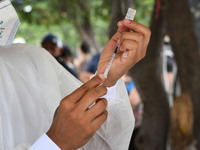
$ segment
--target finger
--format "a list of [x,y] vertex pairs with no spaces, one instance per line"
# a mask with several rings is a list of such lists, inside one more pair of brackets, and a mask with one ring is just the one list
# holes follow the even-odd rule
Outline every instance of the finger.
[[144,46],[144,45],[142,41],[136,41],[128,40],[124,40],[120,48],[120,51],[123,52],[127,51],[129,53],[126,53],[126,57],[124,57],[124,54],[121,58],[121,60],[125,65],[127,65],[125,64],[130,65],[130,64],[133,65],[143,58],[144,58],[146,54],[146,50],[148,49],[142,47]]
[[124,27],[123,21],[119,21],[117,25],[118,25],[118,33],[119,31],[122,35],[123,32],[129,32],[131,30],[125,26]]
[[[126,20],[123,20],[123,22],[124,26],[125,26],[130,29],[134,32],[142,34],[139,36],[140,41],[142,39],[144,41],[143,44],[144,46],[148,45],[150,39],[151,33],[150,29],[139,23],[134,21],[128,20],[124,19]],[[143,35],[143,39],[142,37]]]
[[105,79],[105,78],[102,74],[98,74],[100,75],[95,76],[90,80],[84,84],[79,88],[72,93],[66,97],[63,99],[65,99],[71,102],[71,103],[75,103],[79,101],[87,92],[87,91],[100,85]]
[[[116,42],[120,39],[121,35],[125,32],[129,32],[131,30],[124,26],[119,26],[119,27],[116,33],[113,35],[112,40],[116,41]],[[113,45],[116,46],[116,45],[117,44]]]
[[134,51],[132,50],[137,51],[138,49],[138,47],[139,45],[137,41],[129,40],[124,40],[123,42],[122,40],[120,47],[120,51],[125,52],[123,51],[129,50],[130,51]]
[[105,86],[101,85],[102,86],[99,86],[95,88],[90,89],[79,102],[78,101],[80,107],[85,111],[88,110],[89,107],[97,100],[102,96],[106,94],[107,92],[107,88]]
[[[118,29],[116,33],[112,36],[112,40],[116,41],[117,43],[118,39],[120,39],[120,38],[123,33],[124,32],[128,32],[131,30],[125,26],[124,27],[123,21],[119,21],[117,25],[118,25]],[[117,44],[112,45],[115,47],[116,45]]]
[[91,124],[93,128],[95,131],[98,130],[105,121],[107,119],[108,113],[106,110],[97,117],[93,120]]
[[145,35],[149,35],[150,36],[151,31],[146,27],[143,25],[135,21],[131,21],[131,20],[124,19],[123,21],[123,25],[132,30],[136,32],[141,33]]
[[139,41],[143,41],[144,39],[144,35],[140,33],[134,32],[124,32],[121,36],[119,41],[118,44],[120,45],[122,41],[127,40],[131,40],[139,42]]
[[[130,29],[124,26],[123,21],[119,21],[118,24],[118,28],[117,32],[113,35],[110,41],[105,47],[106,48],[109,44],[109,48],[107,48],[111,51],[107,51],[111,54],[109,55],[112,55],[113,51],[115,48],[117,44],[117,42],[120,38],[124,31],[125,32],[129,32],[130,30]],[[104,53],[104,52],[105,51],[101,52]]]
[[91,121],[92,119],[92,121],[102,113],[104,112],[107,106],[107,100],[104,98],[100,98],[102,99],[98,99],[96,102],[96,104],[89,109],[88,109],[86,113],[89,117]]
[[151,34],[151,33],[150,29],[149,29],[143,25],[137,22],[126,19],[125,19],[122,21],[118,22],[118,27],[119,27],[117,31],[112,38],[112,40],[116,42],[115,44],[114,42],[112,46],[111,44],[113,50],[114,46],[115,47],[117,42],[123,32],[130,32],[130,30],[143,34],[145,38],[146,44],[149,42],[149,38]]
[[[130,32],[126,32],[124,33],[123,33],[118,43],[120,47],[120,50],[123,51],[127,50],[128,49],[133,49],[137,47],[138,45],[139,47],[139,43],[144,44],[140,42],[142,42],[144,37],[143,36],[142,34]],[[136,42],[131,42],[131,41],[135,41]]]

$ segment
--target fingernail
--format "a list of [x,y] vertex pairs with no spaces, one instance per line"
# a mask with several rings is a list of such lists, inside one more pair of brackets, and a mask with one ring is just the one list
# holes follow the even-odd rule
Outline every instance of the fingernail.
[[131,24],[131,20],[127,19],[124,21],[129,24],[130,22]]
[[102,74],[100,74],[98,75],[100,79],[102,79],[103,82],[105,79],[104,75]]

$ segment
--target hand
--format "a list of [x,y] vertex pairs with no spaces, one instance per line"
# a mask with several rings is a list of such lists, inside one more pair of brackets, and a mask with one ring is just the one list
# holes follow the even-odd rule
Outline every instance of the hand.
[[[114,60],[112,64],[107,78],[104,83],[105,86],[110,87],[108,86],[113,86],[117,81],[120,78],[132,67],[140,60],[145,57],[147,47],[149,42],[151,31],[146,27],[134,21],[129,20],[125,20],[118,22],[118,30],[116,33],[107,44],[102,52],[98,66],[97,73],[98,74],[103,74],[112,55],[114,51],[117,44],[119,45],[119,48]],[[123,54],[125,51],[129,53],[127,53],[127,57],[124,57]]]
[[[61,102],[56,113],[52,124],[47,134],[62,150],[74,150],[85,145],[107,118],[107,113],[106,109],[107,103],[106,99],[100,97],[106,94],[107,90],[104,85],[100,85],[105,79],[103,75],[99,75],[94,77],[71,94],[65,97]],[[89,108],[94,102],[96,102],[93,107]]]

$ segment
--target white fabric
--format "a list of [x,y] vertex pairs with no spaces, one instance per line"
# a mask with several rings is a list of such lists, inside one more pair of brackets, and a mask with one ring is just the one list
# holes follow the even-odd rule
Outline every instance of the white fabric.
[[[33,150],[41,150],[45,149],[50,150],[60,150],[60,148],[45,134],[43,134],[31,147],[30,149]],[[111,100],[113,100],[116,96],[116,83],[114,86],[107,88],[107,95],[102,97],[109,98]]]
[[[15,149],[20,150],[28,149],[43,133],[46,133],[50,126],[53,118],[54,112],[58,105],[61,99],[72,92],[80,86],[81,82],[76,79],[61,66],[57,62],[47,51],[35,46],[21,44],[17,44],[7,48],[0,47],[0,150],[11,150]],[[94,136],[81,150],[127,150],[134,125],[134,118],[126,90],[125,86],[122,80],[119,80],[116,86],[116,94],[115,98],[108,96],[108,118]]]
[[45,134],[44,134],[33,144],[35,145],[32,145],[30,149],[33,150],[61,150],[49,137]]
[[11,44],[20,25],[20,22],[17,14],[15,10],[10,1],[11,0],[4,0],[0,1],[0,45],[2,46],[9,47]]

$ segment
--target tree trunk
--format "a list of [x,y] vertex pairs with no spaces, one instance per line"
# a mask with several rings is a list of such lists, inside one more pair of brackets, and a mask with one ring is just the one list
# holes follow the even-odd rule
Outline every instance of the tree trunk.
[[165,3],[165,14],[167,21],[167,30],[171,38],[172,49],[173,49],[175,55],[175,59],[178,67],[178,72],[181,85],[182,92],[189,92],[192,99],[194,112],[194,134],[196,138],[197,142],[197,150],[200,150],[200,108],[199,110],[200,102],[200,68],[199,70],[200,62],[200,56],[198,50],[198,44],[194,29],[194,24],[192,16],[190,11],[190,7],[188,3],[188,0],[163,0]]
[[[77,23],[79,22],[74,22],[74,24],[77,29],[82,40],[90,46],[90,50],[92,54],[94,54],[100,51],[100,46],[95,37],[95,36],[92,25],[91,24],[89,17],[88,17],[90,13],[89,14],[89,10],[87,2],[82,0],[78,0],[79,9],[80,9],[82,13],[82,18],[83,16],[81,24]],[[77,15],[79,15],[78,13]]]
[[91,24],[88,19],[89,18],[85,18],[83,23],[79,25],[79,24],[74,23],[75,26],[83,42],[87,43],[90,47],[90,50],[92,54],[97,54],[95,53],[100,52],[100,48],[99,44],[96,39],[95,36],[94,31],[93,33],[93,28]]
[[59,2],[59,6],[61,10],[67,14],[71,21],[75,26],[82,40],[89,45],[91,53],[94,54],[95,54],[100,51],[100,46],[96,39],[90,20],[90,11],[88,6],[87,1],[80,0],[72,1],[72,2],[64,0],[62,0]]
[[118,21],[123,20],[125,17],[127,11],[130,6],[131,8],[132,2],[134,0],[113,0],[112,9],[112,15],[109,27],[108,34],[109,34],[109,38],[110,38],[114,35],[118,28],[117,25]]
[[137,138],[136,143],[140,150],[166,150],[166,145],[168,132],[169,122],[169,106],[168,102],[167,95],[164,89],[161,78],[161,70],[160,55],[162,48],[163,39],[165,31],[164,29],[165,25],[162,15],[162,10],[159,15],[158,12],[153,12],[156,13],[156,19],[153,14],[151,28],[152,34],[148,48],[147,52],[146,57],[142,60],[133,68],[130,71],[134,79],[137,88],[141,96],[144,106],[143,120],[142,124],[141,129]]

